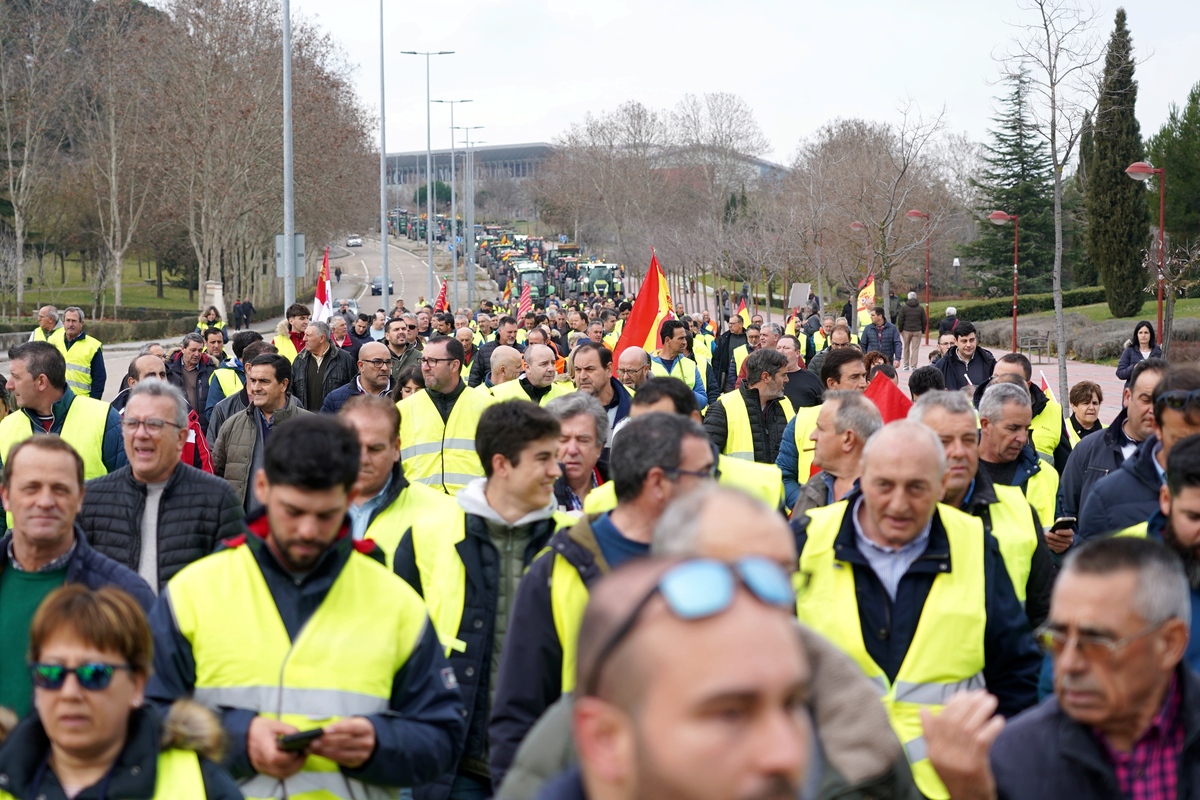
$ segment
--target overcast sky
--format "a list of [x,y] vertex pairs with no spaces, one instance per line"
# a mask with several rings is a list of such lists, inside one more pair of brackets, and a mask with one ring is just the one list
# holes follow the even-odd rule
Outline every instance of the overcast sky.
[[[974,0],[788,2],[760,0],[465,0],[418,3],[385,0],[388,152],[424,149],[426,138],[424,57],[399,55],[401,50],[454,50],[457,54],[432,58],[432,98],[472,100],[456,109],[455,125],[486,126],[474,134],[490,145],[550,141],[589,112],[604,112],[630,99],[667,110],[686,93],[732,92],[748,101],[773,148],[768,158],[788,163],[800,142],[827,121],[843,116],[895,121],[899,104],[909,97],[928,115],[945,107],[948,128],[983,140],[995,110],[999,56],[1016,31],[1011,24],[1030,19],[1013,0],[986,3]],[[1193,0],[1141,0],[1125,5],[1138,59],[1138,115],[1144,137],[1158,131],[1172,102],[1182,105],[1192,84],[1200,80],[1200,2]],[[379,6],[377,0],[292,0],[293,14],[310,18],[334,37],[357,66],[355,77],[361,102],[379,112]],[[433,147],[449,145],[449,107],[434,105]],[[1098,32],[1107,42],[1117,3],[1099,3]]]

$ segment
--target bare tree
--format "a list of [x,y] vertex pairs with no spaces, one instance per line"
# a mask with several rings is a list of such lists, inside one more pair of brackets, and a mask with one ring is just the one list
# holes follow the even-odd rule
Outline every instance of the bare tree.
[[1059,397],[1067,397],[1066,337],[1062,297],[1063,215],[1063,178],[1081,134],[1085,119],[1094,114],[1096,104],[1095,91],[1098,81],[1097,65],[1103,57],[1102,45],[1095,31],[1096,10],[1076,0],[1023,0],[1018,5],[1024,15],[1019,30],[1001,59],[1008,76],[1028,71],[1031,91],[1030,111],[1034,127],[1048,144],[1052,161],[1055,245],[1054,250],[1053,283],[1058,359]]

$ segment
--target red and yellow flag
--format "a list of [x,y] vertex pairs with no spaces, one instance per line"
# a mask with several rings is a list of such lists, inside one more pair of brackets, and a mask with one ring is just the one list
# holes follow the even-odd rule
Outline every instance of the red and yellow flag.
[[663,321],[674,317],[665,278],[653,251],[648,272],[638,293],[629,316],[623,327],[619,338],[613,352],[613,361],[616,363],[624,349],[631,346],[641,347],[651,354],[660,347],[659,329]]
[[876,305],[875,279],[872,272],[864,280],[860,282],[856,308],[859,327],[862,328],[872,324],[871,311]]
[[736,314],[742,318],[744,327],[750,325],[752,318],[746,303],[745,298],[742,298]]

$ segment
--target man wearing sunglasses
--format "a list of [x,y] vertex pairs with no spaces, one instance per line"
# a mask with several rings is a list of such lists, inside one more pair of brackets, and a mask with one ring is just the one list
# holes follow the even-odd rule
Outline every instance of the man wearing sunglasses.
[[877,684],[896,732],[911,762],[916,785],[927,798],[944,800],[950,796],[928,760],[921,728],[921,710],[938,711],[955,690],[985,685],[999,700],[1000,713],[1011,717],[1036,703],[1040,659],[998,548],[978,519],[940,503],[947,466],[942,443],[929,428],[910,421],[892,422],[870,438],[864,450],[861,491],[829,507],[809,510],[807,518],[792,521],[800,551],[798,617],[850,655],[867,677]]
[[1200,367],[1190,364],[1176,364],[1168,367],[1152,395],[1154,418],[1153,433],[1119,469],[1094,484],[1079,515],[1077,531],[1080,540],[1115,532],[1148,520],[1158,508],[1160,492],[1166,480],[1167,461],[1175,443],[1190,435],[1200,432]]
[[512,606],[511,620],[501,659],[489,732],[492,784],[498,787],[521,740],[544,710],[563,693],[574,689],[574,641],[590,584],[624,562],[647,556],[655,523],[673,498],[710,482],[716,473],[717,457],[702,427],[688,418],[654,412],[628,422],[614,439],[610,466],[617,503],[611,511],[587,514],[572,527],[559,530],[522,579]]
[[40,602],[56,589],[68,583],[80,583],[94,590],[110,584],[129,592],[147,612],[154,605],[154,595],[147,584],[133,571],[92,549],[76,520],[84,495],[84,465],[77,452],[64,440],[56,436],[35,436],[15,446],[4,466],[0,495],[12,518],[11,529],[0,541],[0,643],[0,705],[23,717],[31,708],[32,690],[24,643],[28,643],[31,621]]
[[1037,633],[1040,645],[1053,658],[1055,692],[1036,708],[1008,722],[992,716],[997,701],[981,689],[953,697],[939,716],[926,715],[924,722],[930,757],[956,800],[993,800],[998,797],[1031,800],[1195,797],[1200,789],[1200,678],[1182,663],[1187,644],[1190,609],[1188,585],[1177,559],[1159,543],[1137,538],[1118,537],[1087,543],[1068,555],[1054,589],[1049,620]]

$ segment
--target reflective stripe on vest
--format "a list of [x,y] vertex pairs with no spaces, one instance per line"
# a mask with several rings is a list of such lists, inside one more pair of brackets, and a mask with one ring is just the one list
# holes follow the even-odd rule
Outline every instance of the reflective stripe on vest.
[[34,329],[32,341],[45,342],[50,342],[50,338],[58,329],[53,330],[49,336],[40,326]]
[[214,371],[210,382],[210,386],[215,382],[220,386],[224,397],[230,397],[239,392],[244,386],[244,382],[241,375],[234,368],[223,367]]
[[817,405],[800,409],[795,414],[794,440],[798,456],[797,473],[797,480],[802,486],[810,478],[815,454],[815,445],[810,438],[817,425],[817,421],[822,405]]
[[[519,379],[506,382],[492,387],[491,394],[497,402],[503,402],[511,400],[522,400],[531,401],[530,396],[524,391]],[[544,407],[553,399],[574,392],[575,388],[571,383],[556,381],[551,384],[548,392],[538,401],[538,405]]]
[[659,377],[675,377],[683,381],[689,388],[694,390],[697,371],[696,363],[691,359],[681,355],[674,362],[669,373],[658,357],[652,358],[650,365],[652,374]]
[[400,797],[399,790],[367,784],[345,777],[339,772],[310,772],[303,771],[283,781],[261,774],[238,785],[247,800],[274,798],[288,798],[292,800],[299,798],[344,798],[348,800],[394,800]]
[[463,513],[457,503],[445,494],[424,484],[414,482],[409,484],[392,503],[377,514],[366,529],[364,537],[373,541],[384,551],[388,568],[393,568],[395,551],[406,532],[419,526],[433,525],[435,530],[444,530],[447,524],[453,525],[456,519],[461,519]]
[[69,349],[66,345],[65,329],[59,328],[48,339],[62,354],[66,363],[66,377],[67,383],[77,395],[89,395],[92,385],[91,362],[102,346],[100,341],[86,334],[81,339],[74,341]]
[[452,495],[472,480],[485,474],[475,450],[475,436],[480,416],[493,401],[491,397],[480,392],[464,391],[457,397],[446,424],[426,391],[419,391],[397,403],[401,418],[400,434],[402,463],[407,478],[412,482],[420,482]]
[[1148,535],[1148,522],[1142,522],[1121,530],[1112,535],[1119,537],[1127,537],[1146,538]]
[[[59,435],[78,452],[84,463],[85,481],[108,474],[103,459],[103,441],[110,408],[108,403],[85,396],[76,395],[70,404]],[[13,447],[28,438],[44,433],[39,424],[35,429],[35,424],[22,409],[9,414],[0,423],[0,460],[6,461]]]
[[[749,415],[744,396],[740,390],[736,389],[722,395],[718,400],[724,407],[726,412],[727,430],[726,442],[722,453],[733,458],[749,461],[755,461],[753,435],[750,425]],[[784,398],[780,400],[786,418],[789,422],[794,415],[790,402]]]
[[985,524],[985,529],[996,539],[1017,598],[1024,608],[1026,599],[1026,590],[1033,557],[1037,547],[1037,534],[1034,528],[1033,515],[1030,504],[1017,487],[993,485],[998,501],[989,505],[990,526]]
[[[251,548],[243,546],[209,555],[185,568],[169,582],[169,606],[181,635],[190,643],[196,666],[194,698],[215,710],[218,705],[245,708],[304,730],[327,725],[346,716],[386,712],[396,672],[402,669],[421,637],[428,618],[421,598],[405,582],[369,557],[353,551],[328,594],[292,642]],[[252,781],[242,788],[247,797],[287,797],[296,800],[325,800],[367,797],[367,787],[342,775],[333,761],[309,755],[301,773],[284,783],[270,779]],[[384,796],[398,797],[398,790],[389,790]]]
[[272,342],[277,349],[278,353],[288,359],[289,362],[293,362],[298,354],[297,350],[288,334],[281,334],[274,337]]
[[1033,418],[1030,426],[1032,430],[1034,448],[1039,452],[1052,456],[1060,443],[1064,421],[1062,406],[1058,402],[1047,397],[1047,404],[1040,414]]
[[798,617],[847,653],[882,691],[882,700],[892,724],[911,761],[916,785],[926,797],[942,800],[949,795],[926,757],[920,711],[927,708],[936,713],[954,691],[985,686],[983,678],[986,615],[983,526],[980,520],[941,504],[936,509],[949,539],[953,570],[936,575],[908,650],[894,683],[889,685],[885,674],[869,655],[862,636],[854,569],[836,558],[834,545],[850,503],[843,500],[830,506],[810,510],[806,544],[799,563],[800,573],[808,577],[808,584],[798,596]]

